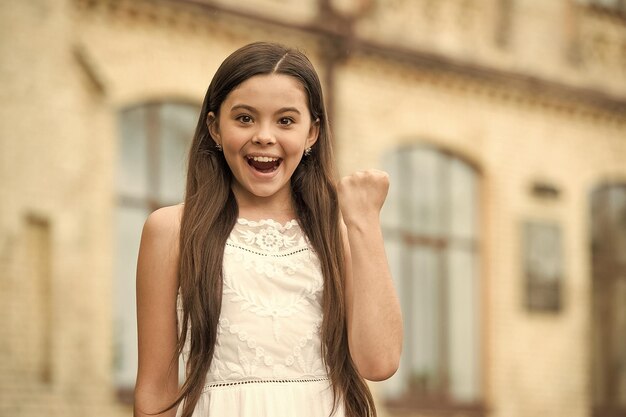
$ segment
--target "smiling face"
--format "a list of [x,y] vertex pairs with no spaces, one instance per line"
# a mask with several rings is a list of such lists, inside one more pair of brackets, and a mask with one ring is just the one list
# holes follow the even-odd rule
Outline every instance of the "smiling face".
[[291,177],[301,160],[305,149],[313,145],[317,139],[319,132],[319,121],[311,120],[307,94],[298,80],[290,76],[278,74],[252,76],[231,91],[221,105],[218,118],[211,112],[208,116],[209,129],[212,137],[223,149],[224,156],[234,176],[232,188],[240,208],[263,205],[268,208],[291,207]]

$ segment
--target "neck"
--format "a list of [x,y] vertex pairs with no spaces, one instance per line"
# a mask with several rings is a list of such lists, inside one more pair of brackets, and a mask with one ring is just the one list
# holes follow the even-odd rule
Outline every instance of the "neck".
[[272,219],[281,222],[285,222],[295,218],[295,203],[290,192],[283,195],[275,195],[268,197],[261,197],[248,194],[239,193],[237,189],[233,188],[234,195],[237,201],[239,212],[239,216],[250,220]]

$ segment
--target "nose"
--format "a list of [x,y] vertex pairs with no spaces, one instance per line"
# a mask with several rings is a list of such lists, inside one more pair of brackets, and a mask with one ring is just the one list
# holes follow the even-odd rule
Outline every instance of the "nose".
[[270,126],[264,125],[259,127],[259,128],[255,133],[254,138],[253,136],[252,142],[259,145],[267,145],[274,144],[276,141],[274,136],[271,130]]

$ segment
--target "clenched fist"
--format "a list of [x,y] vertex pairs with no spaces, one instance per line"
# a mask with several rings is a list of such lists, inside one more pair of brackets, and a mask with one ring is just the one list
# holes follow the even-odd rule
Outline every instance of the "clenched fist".
[[389,177],[387,173],[379,170],[369,169],[371,170],[359,171],[341,179],[338,184],[338,196],[340,209],[346,225],[361,223],[366,224],[370,221],[377,221],[389,188]]

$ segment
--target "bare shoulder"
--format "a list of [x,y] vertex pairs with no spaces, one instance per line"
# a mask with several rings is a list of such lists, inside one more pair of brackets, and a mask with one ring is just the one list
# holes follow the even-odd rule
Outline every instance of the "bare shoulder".
[[178,242],[183,206],[179,204],[177,205],[164,207],[154,211],[148,217],[144,225],[143,232],[143,238],[154,240],[176,246]]
[[140,245],[137,276],[139,282],[144,279],[152,281],[162,278],[169,281],[173,280],[177,276],[176,271],[178,266],[179,254],[179,241],[180,225],[183,205],[177,205],[160,208],[149,215],[144,225]]
[[168,206],[158,209],[151,213],[146,221],[146,226],[153,230],[164,232],[165,231],[169,231],[171,232],[178,231],[184,206],[181,204]]

